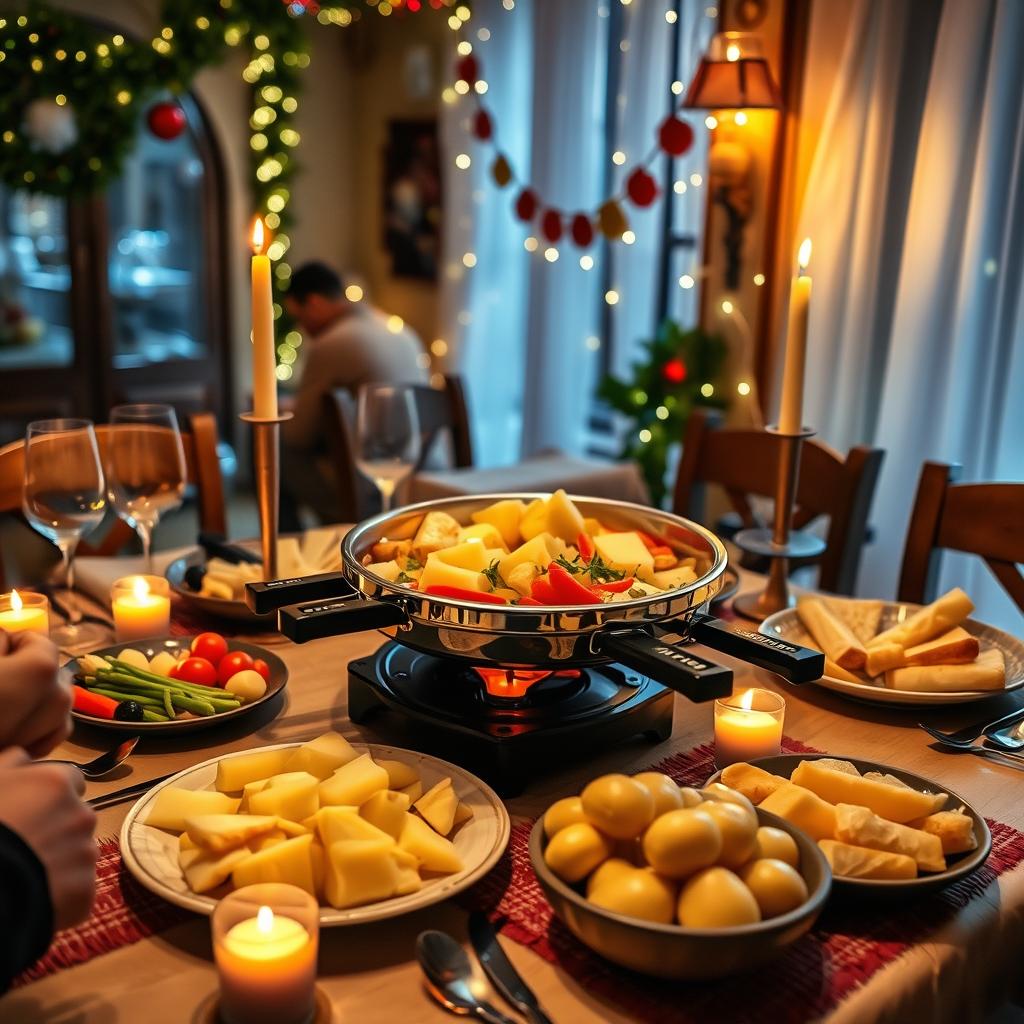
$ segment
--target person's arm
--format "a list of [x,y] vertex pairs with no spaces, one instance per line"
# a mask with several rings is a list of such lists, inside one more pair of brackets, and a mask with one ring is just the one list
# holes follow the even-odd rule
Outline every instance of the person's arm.
[[323,413],[322,406],[323,396],[335,387],[344,386],[344,360],[337,358],[334,339],[325,339],[320,342],[314,343],[308,356],[300,385],[295,395],[292,418],[282,424],[282,437],[285,444],[296,450],[310,449],[314,446],[321,432],[320,426]]
[[0,823],[0,930],[5,938],[0,943],[0,994],[8,989],[12,980],[44,954],[50,942],[54,925],[53,912],[45,869],[33,851],[17,833]]

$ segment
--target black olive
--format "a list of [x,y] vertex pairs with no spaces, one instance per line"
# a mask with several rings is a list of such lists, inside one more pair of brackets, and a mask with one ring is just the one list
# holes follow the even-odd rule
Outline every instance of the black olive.
[[113,716],[115,720],[130,722],[138,722],[143,721],[144,715],[144,710],[141,704],[132,700],[119,702]]

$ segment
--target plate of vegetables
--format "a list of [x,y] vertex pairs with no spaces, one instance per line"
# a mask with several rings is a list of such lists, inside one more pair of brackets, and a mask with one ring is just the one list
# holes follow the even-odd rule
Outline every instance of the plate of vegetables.
[[194,636],[153,638],[101,649],[71,660],[64,667],[73,674],[73,719],[103,728],[132,732],[178,732],[210,727],[248,712],[274,697],[286,684],[289,672],[281,658],[256,645],[223,637],[220,633],[207,632]]

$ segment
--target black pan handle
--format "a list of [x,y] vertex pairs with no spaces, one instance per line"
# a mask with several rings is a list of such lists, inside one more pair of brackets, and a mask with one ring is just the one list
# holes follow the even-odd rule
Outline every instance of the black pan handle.
[[357,593],[340,570],[326,573],[294,578],[287,578],[264,582],[245,584],[246,604],[256,614],[265,614],[294,604],[332,599],[351,598]]
[[228,542],[223,535],[202,531],[198,534],[198,542],[208,558],[217,557],[233,564],[245,563],[254,564],[261,564],[262,560],[261,555],[239,545]]
[[731,669],[712,663],[676,645],[664,641],[636,628],[617,630],[602,630],[595,634],[592,643],[596,651],[665,685],[695,702],[703,702],[730,695],[732,691],[733,673]]
[[698,612],[685,621],[685,631],[690,638],[716,650],[773,672],[797,685],[820,679],[824,672],[824,656],[821,652],[740,627],[731,626],[723,620]]
[[352,596],[347,598],[335,598],[281,609],[278,618],[278,630],[295,643],[304,643],[312,640],[408,624],[407,612],[395,601],[379,601],[359,596]]

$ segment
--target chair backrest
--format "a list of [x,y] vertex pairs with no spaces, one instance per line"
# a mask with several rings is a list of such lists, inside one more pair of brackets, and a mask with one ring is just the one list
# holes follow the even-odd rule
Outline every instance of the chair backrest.
[[897,597],[901,601],[924,603],[935,597],[941,549],[946,549],[975,555],[983,559],[1020,610],[1024,612],[1024,578],[1018,565],[1024,562],[1024,483],[955,483],[959,467],[926,461],[923,466],[907,533]]
[[[449,434],[454,465],[459,468],[472,467],[473,453],[464,385],[458,376],[445,376],[443,389],[417,384],[414,389],[422,438],[420,465],[424,464],[445,433]],[[343,521],[359,522],[367,513],[358,498],[364,489],[356,464],[355,401],[348,389],[339,388],[325,394],[323,411],[330,456],[338,484],[339,513]]]
[[[200,528],[205,531],[227,535],[227,522],[223,482],[217,448],[218,438],[216,418],[210,413],[196,413],[187,418],[187,430],[181,431],[186,463],[187,483],[195,485]],[[0,513],[20,513],[22,506],[22,493],[24,474],[24,441],[17,441],[0,448]],[[123,520],[117,518],[100,544],[92,546],[83,543],[78,550],[84,554],[113,555],[119,552],[135,534]],[[96,432],[101,460],[105,465],[107,445],[114,431],[131,428],[114,425],[96,425]],[[0,590],[5,588],[3,561],[0,553]]]
[[[868,518],[884,451],[863,446],[853,447],[845,457],[819,440],[809,439],[803,444],[793,523],[801,529],[820,517],[827,517],[826,549],[819,561],[819,587],[835,593],[852,594],[867,532]],[[720,485],[746,527],[757,523],[750,497],[775,497],[780,445],[778,437],[764,430],[720,428],[721,417],[712,410],[696,409],[689,418],[673,495],[673,511],[699,520],[704,514],[704,484]]]

